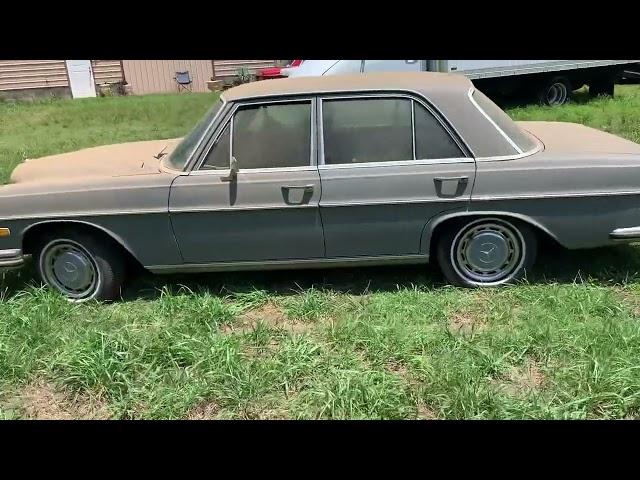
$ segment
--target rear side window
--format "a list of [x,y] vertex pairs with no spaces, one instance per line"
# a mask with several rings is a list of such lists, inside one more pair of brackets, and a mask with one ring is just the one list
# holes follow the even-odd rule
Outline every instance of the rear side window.
[[411,100],[402,98],[370,98],[366,99],[346,99],[324,100],[322,104],[323,114],[324,158],[326,164],[400,161],[413,159],[411,107]]
[[473,99],[478,105],[505,134],[524,152],[532,149],[537,145],[532,137],[525,132],[498,106],[494,102],[481,92],[475,89],[472,95]]
[[415,113],[414,111],[416,140],[416,159],[431,159],[462,158],[466,156],[450,135],[435,117],[425,108],[421,104],[414,102]]
[[431,159],[462,158],[466,156],[448,132],[434,115],[419,103],[409,98],[364,98],[360,99],[328,99],[322,101],[323,138],[324,142],[324,164],[339,164],[404,161],[418,159]]

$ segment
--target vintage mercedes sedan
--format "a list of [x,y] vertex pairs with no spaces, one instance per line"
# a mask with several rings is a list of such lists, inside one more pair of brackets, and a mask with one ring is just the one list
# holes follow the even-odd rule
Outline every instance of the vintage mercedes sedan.
[[112,145],[25,161],[14,170],[10,184],[0,187],[0,267],[18,267],[31,256],[40,279],[73,301],[118,298],[128,263],[135,262],[154,273],[346,266],[361,264],[419,263],[435,259],[450,283],[470,287],[495,286],[522,278],[534,262],[538,240],[545,236],[572,250],[640,239],[640,144],[578,124],[545,122],[514,122],[463,76],[432,73],[381,73],[351,76],[330,76],[271,80],[247,84],[226,91],[196,127],[183,139]]

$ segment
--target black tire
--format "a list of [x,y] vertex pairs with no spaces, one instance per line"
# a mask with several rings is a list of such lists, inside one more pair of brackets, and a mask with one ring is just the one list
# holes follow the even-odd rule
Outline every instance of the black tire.
[[563,105],[569,101],[573,88],[569,79],[564,76],[556,76],[552,77],[549,77],[540,84],[537,95],[540,103],[544,105],[555,106]]
[[[34,248],[34,264],[37,278],[43,283],[56,290],[73,302],[81,302],[91,300],[111,301],[119,298],[126,271],[125,262],[120,250],[114,243],[94,236],[84,232],[78,232],[68,229],[63,229],[47,234],[40,238]],[[71,293],[65,289],[65,282],[59,279],[56,273],[56,264],[52,265],[53,249],[67,255],[73,255],[85,262],[80,264],[83,269],[85,264],[92,272],[93,283],[83,291]],[[63,268],[78,266],[68,262]],[[70,273],[67,269],[67,275],[74,275],[76,271]],[[65,248],[69,248],[71,252],[64,252]]]
[[606,96],[613,97],[614,95],[615,82],[613,78],[608,79],[600,79],[592,81],[589,85],[589,93],[591,97]]
[[[531,269],[535,261],[537,249],[537,235],[530,226],[523,222],[515,220],[490,217],[484,218],[467,219],[453,223],[447,227],[436,240],[436,252],[437,260],[441,270],[448,281],[453,285],[470,288],[507,284],[523,279]],[[513,246],[514,253],[509,254],[505,253],[507,265],[503,277],[497,276],[493,279],[487,274],[474,272],[467,266],[474,263],[464,257],[464,253],[471,249],[475,240],[476,245],[484,246],[487,242],[491,245],[491,235],[498,239],[501,234],[504,238],[504,246],[498,248],[498,255],[502,251],[506,252],[510,251],[509,245]],[[486,243],[479,244],[483,234],[487,239]],[[463,249],[464,241],[467,241],[468,249]],[[481,249],[479,255],[487,253]],[[494,251],[499,242],[492,246]],[[470,235],[471,240],[465,240]],[[514,242],[518,243],[517,249]],[[484,279],[479,277],[485,275]]]

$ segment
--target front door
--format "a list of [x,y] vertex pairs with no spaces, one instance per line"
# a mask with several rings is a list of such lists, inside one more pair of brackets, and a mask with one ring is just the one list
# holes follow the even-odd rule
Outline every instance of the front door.
[[322,184],[320,207],[324,230],[327,257],[385,256],[402,256],[427,254],[420,251],[421,236],[427,221],[443,211],[466,207],[469,202],[475,174],[475,161],[426,103],[406,96],[381,94],[345,97],[333,96],[320,99],[319,106],[322,138],[319,170]]
[[[219,129],[217,139],[196,171],[176,179],[171,189],[170,202],[170,217],[184,261],[188,264],[207,264],[223,262],[259,262],[322,258],[324,254],[323,230],[318,207],[321,193],[320,181],[315,159],[313,116],[315,112],[313,99],[252,103],[239,106],[224,126]],[[235,158],[239,170],[235,176],[230,169],[230,158]]]
[[96,92],[90,60],[66,60],[67,71],[69,78],[70,86],[73,98],[96,97]]

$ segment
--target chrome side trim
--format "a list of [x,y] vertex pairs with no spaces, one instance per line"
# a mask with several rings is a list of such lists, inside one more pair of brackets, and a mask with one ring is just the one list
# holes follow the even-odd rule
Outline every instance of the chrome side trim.
[[619,196],[640,195],[640,190],[634,190],[632,191],[604,192],[586,192],[572,193],[552,194],[532,195],[516,195],[494,196],[487,195],[485,196],[473,196],[471,202],[486,201],[517,200],[540,199],[569,198],[591,197],[614,196]]
[[476,89],[472,86],[467,93],[468,98],[471,102],[476,108],[494,127],[498,131],[502,137],[504,137],[511,146],[516,150],[517,154],[522,154],[523,152],[521,148],[505,133],[485,111],[478,104],[473,97],[473,93]]
[[8,268],[19,267],[23,265],[25,258],[22,254],[22,249],[9,249],[7,250],[0,250],[0,268]]
[[437,197],[421,199],[399,200],[390,200],[358,202],[346,202],[338,203],[339,202],[326,203],[320,202],[320,208],[327,207],[327,208],[334,207],[348,207],[369,206],[392,205],[421,204],[444,203],[458,202],[465,203],[469,203],[469,198],[461,196],[452,198],[442,197]]
[[632,227],[618,228],[612,231],[608,236],[613,240],[628,240],[626,241],[635,240],[640,240],[640,226],[635,226],[637,227]]
[[45,220],[56,219],[102,216],[133,215],[148,214],[168,214],[169,212],[167,208],[160,209],[144,209],[132,211],[107,211],[85,212],[57,213],[52,214],[18,215],[6,217],[3,217],[2,220],[10,221],[15,220],[41,219]]
[[233,207],[193,207],[173,208],[168,212],[171,214],[209,212],[213,213],[218,212],[229,212],[252,211],[275,210],[310,208],[318,208],[318,204],[290,204],[292,205],[283,204],[281,205],[270,205],[266,206],[260,205],[251,206]]
[[428,262],[429,256],[420,254],[410,254],[406,255],[370,256],[355,257],[278,260],[239,262],[219,262],[203,264],[161,265],[148,266],[145,268],[157,274],[236,271],[266,270],[319,268],[338,267],[349,267],[355,265],[366,265],[409,264]]

